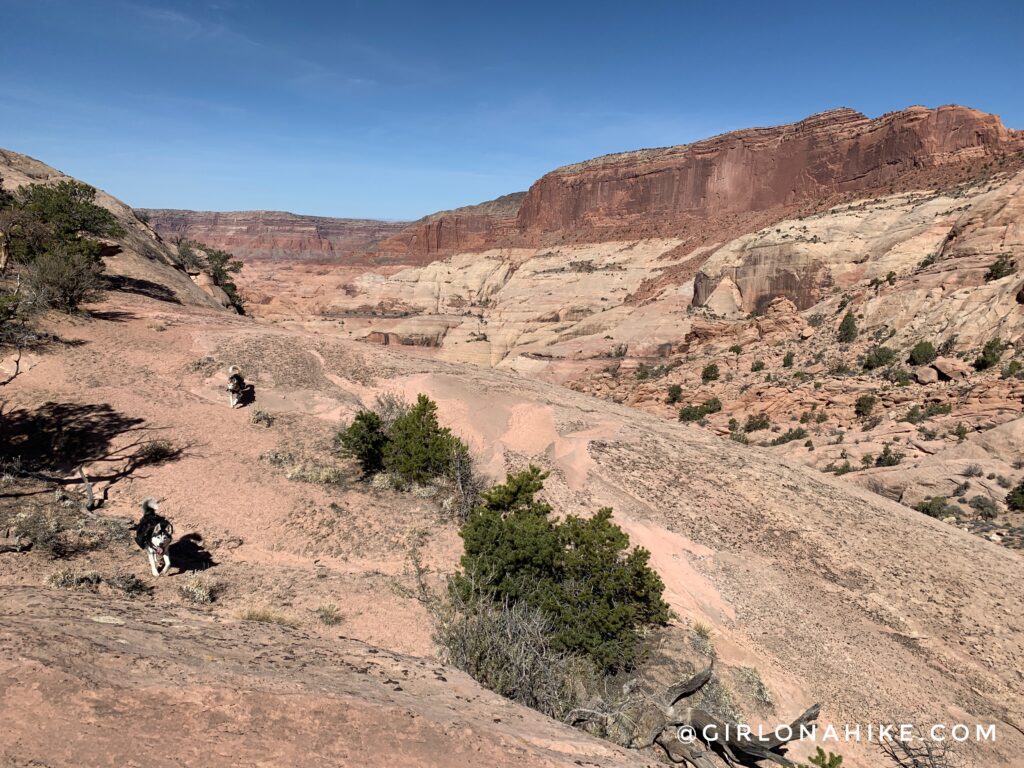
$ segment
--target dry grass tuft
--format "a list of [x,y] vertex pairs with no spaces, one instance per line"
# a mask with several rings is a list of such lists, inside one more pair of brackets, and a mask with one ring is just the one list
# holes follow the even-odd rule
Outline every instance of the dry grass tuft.
[[133,574],[123,573],[105,578],[104,581],[110,588],[121,592],[130,597],[134,597],[143,595],[147,595],[152,592],[152,588],[143,581]]
[[274,624],[279,626],[296,627],[298,622],[293,618],[281,613],[275,611],[268,607],[253,607],[244,609],[239,614],[239,618],[244,621],[249,621]]
[[86,589],[94,591],[102,581],[102,577],[94,571],[79,572],[65,567],[53,572],[47,579],[47,584],[55,588],[68,589]]
[[715,658],[717,654],[713,642],[713,635],[712,628],[708,625],[701,622],[693,622],[690,627],[691,635],[691,645],[700,653],[711,658]]
[[329,626],[334,626],[340,624],[343,618],[339,609],[333,604],[326,604],[319,607],[314,611],[320,623]]
[[179,596],[188,602],[199,605],[206,605],[214,602],[223,590],[219,582],[206,579],[196,574],[191,574],[178,588]]

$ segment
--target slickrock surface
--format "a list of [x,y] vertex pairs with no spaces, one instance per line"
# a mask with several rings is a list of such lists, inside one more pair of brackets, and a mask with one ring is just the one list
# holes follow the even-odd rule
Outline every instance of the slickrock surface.
[[[185,449],[184,456],[113,481],[100,515],[130,519],[144,496],[158,497],[181,537],[197,533],[216,564],[201,575],[222,583],[222,593],[210,607],[190,607],[177,592],[187,573],[151,580],[144,557],[128,542],[67,562],[73,570],[136,574],[155,590],[128,603],[104,586],[71,599],[44,582],[61,565],[36,551],[0,554],[2,699],[8,717],[0,739],[0,755],[10,763],[73,766],[108,764],[109,749],[148,764],[203,764],[202,755],[264,753],[287,764],[324,764],[326,757],[371,766],[400,755],[417,765],[496,765],[629,764],[619,751],[493,698],[434,660],[427,613],[409,591],[408,541],[420,536],[425,565],[438,575],[456,568],[461,544],[433,498],[372,488],[350,468],[336,486],[300,482],[266,458],[284,453],[336,466],[330,443],[337,427],[379,392],[426,393],[438,402],[441,421],[468,442],[482,472],[494,479],[531,461],[553,471],[544,493],[559,512],[587,513],[609,504],[633,541],[648,548],[678,618],[664,631],[686,645],[692,621],[711,625],[721,678],[753,723],[787,719],[820,700],[825,723],[939,720],[997,723],[999,742],[970,748],[981,765],[1014,765],[1024,744],[1017,729],[1024,718],[1024,614],[1019,555],[852,484],[694,427],[508,372],[414,357],[386,349],[134,295],[113,295],[96,320],[61,322],[52,329],[75,343],[32,356],[23,374],[4,388],[5,413],[33,413],[49,401],[141,421],[142,439],[159,437]],[[270,428],[250,423],[250,409],[229,410],[224,398],[224,369],[240,364],[256,387],[256,406],[275,417]],[[741,683],[740,667],[757,667],[774,700],[774,712],[758,712]],[[239,611],[260,605],[287,616],[297,630],[239,621]],[[147,731],[186,733],[180,753],[160,739],[129,738],[140,721]],[[842,746],[849,766],[876,766],[869,747]],[[335,603],[343,622],[335,628],[318,623],[314,610]],[[141,438],[135,430],[111,436],[115,453]],[[56,737],[81,720],[76,741]],[[104,463],[85,463],[92,476],[105,474]],[[3,495],[2,504],[29,502]],[[814,751],[801,743],[797,757]]]

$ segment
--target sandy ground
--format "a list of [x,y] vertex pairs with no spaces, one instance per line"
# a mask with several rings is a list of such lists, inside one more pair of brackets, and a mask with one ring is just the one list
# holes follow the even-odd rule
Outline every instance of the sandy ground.
[[[634,540],[650,550],[678,618],[668,630],[683,638],[694,621],[710,624],[724,677],[743,666],[757,667],[772,693],[780,722],[821,701],[825,723],[989,722],[997,724],[999,741],[967,751],[982,765],[1022,765],[1024,710],[1024,603],[1021,557],[867,492],[749,447],[524,377],[410,357],[373,347],[206,310],[117,295],[95,319],[64,322],[55,330],[75,342],[30,360],[28,370],[2,390],[6,413],[51,402],[105,405],[140,422],[146,439],[161,438],[185,449],[182,458],[119,479],[109,487],[103,515],[134,516],[142,497],[158,497],[180,536],[197,532],[216,564],[207,574],[224,585],[223,597],[208,608],[191,608],[178,597],[179,572],[154,582],[153,596],[129,602],[101,593],[80,598],[42,585],[54,565],[37,553],[0,555],[0,587],[10,608],[0,622],[5,672],[0,698],[15,727],[0,739],[0,755],[14,765],[130,764],[130,753],[101,758],[140,707],[145,721],[193,732],[199,745],[239,756],[238,764],[372,764],[390,754],[415,765],[469,765],[470,755],[448,753],[456,739],[494,739],[492,707],[507,707],[526,719],[505,735],[523,750],[478,747],[476,765],[559,765],[573,753],[585,764],[616,765],[622,754],[490,697],[464,680],[474,694],[452,699],[424,673],[417,694],[383,702],[355,684],[352,669],[329,659],[371,653],[364,644],[419,658],[410,662],[427,671],[433,651],[426,611],[406,593],[409,541],[422,538],[425,563],[434,570],[452,571],[461,549],[455,527],[442,516],[434,499],[371,489],[330,456],[330,440],[340,424],[380,392],[427,393],[438,402],[441,419],[470,444],[480,469],[495,479],[532,461],[551,471],[545,494],[560,512],[589,512],[608,504]],[[344,482],[328,487],[286,479],[286,469],[260,458],[283,450],[299,460],[347,470]],[[150,582],[144,557],[126,547],[78,563],[104,572],[129,571]],[[222,386],[227,365],[240,364],[255,385],[256,403],[230,411]],[[86,704],[98,712],[75,755],[56,742],[57,727]],[[415,749],[395,735],[380,706],[430,721]],[[283,612],[299,626],[292,631],[238,621],[239,609],[256,605]],[[855,767],[879,764],[868,746],[825,744]],[[324,751],[313,726],[327,722],[348,753]],[[287,763],[274,728],[299,728],[298,749]],[[312,611],[328,603],[337,606],[343,622],[335,628],[318,624]],[[463,731],[440,725],[446,705],[456,707]],[[249,423],[256,407],[276,417],[270,428]],[[143,749],[149,764],[165,759],[156,743]],[[268,663],[266,653],[292,656],[282,668]],[[128,432],[110,438],[114,448],[139,437]],[[199,752],[189,752],[177,764],[201,764]],[[161,696],[174,703],[165,713],[154,706]],[[219,654],[231,655],[239,669],[221,663]],[[101,614],[126,623],[97,623]]]

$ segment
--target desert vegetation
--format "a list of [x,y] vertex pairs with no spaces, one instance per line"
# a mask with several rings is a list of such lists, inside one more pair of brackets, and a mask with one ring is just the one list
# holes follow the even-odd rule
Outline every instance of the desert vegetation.
[[103,239],[123,235],[123,229],[111,213],[95,203],[96,189],[80,182],[65,180],[52,185],[40,184],[26,185],[11,193],[0,188],[0,345],[24,347],[42,341],[32,322],[39,313],[49,309],[65,312],[77,312],[83,303],[98,299],[104,286],[102,266]]
[[187,270],[206,270],[215,285],[223,290],[231,305],[240,314],[245,314],[245,306],[237,285],[232,277],[242,271],[244,265],[242,261],[237,259],[229,252],[207,246],[200,242],[182,239],[177,242],[177,253],[179,261]]
[[406,489],[433,484],[444,486],[451,494],[447,503],[458,520],[465,519],[477,500],[480,490],[480,481],[475,474],[468,448],[450,429],[438,424],[436,403],[420,393],[415,404],[410,405],[393,396],[378,397],[374,409],[359,411],[350,424],[338,433],[335,443],[339,452],[354,459],[358,464],[365,479],[382,474],[396,488]]

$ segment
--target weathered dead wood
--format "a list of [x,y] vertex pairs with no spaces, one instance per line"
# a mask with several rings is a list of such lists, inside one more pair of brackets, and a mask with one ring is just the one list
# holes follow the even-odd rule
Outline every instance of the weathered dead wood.
[[[626,705],[596,707],[573,710],[566,719],[572,725],[596,724],[610,734],[613,730],[633,732],[620,743],[628,748],[643,749],[657,744],[672,762],[700,768],[716,768],[718,759],[728,765],[751,765],[761,761],[770,761],[782,766],[796,766],[785,756],[787,743],[800,738],[801,728],[817,719],[821,707],[814,705],[785,727],[781,726],[762,738],[755,731],[749,734],[735,723],[725,722],[701,708],[676,706],[680,701],[695,694],[712,679],[713,661],[707,668],[688,679],[668,687],[663,693],[645,698],[655,711],[649,711],[646,717],[626,717]],[[685,729],[694,738],[680,739],[681,729]],[[636,733],[639,727],[644,727],[644,732]],[[787,733],[784,739],[779,732]]]
[[93,486],[85,472],[84,466],[80,466],[78,472],[81,478],[86,495],[86,501],[83,505],[84,511],[91,512],[96,509],[96,505]]
[[0,553],[25,551],[31,548],[32,542],[23,536],[19,535],[12,529],[6,529],[0,537]]

